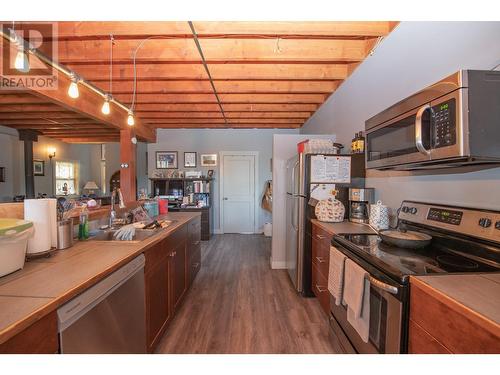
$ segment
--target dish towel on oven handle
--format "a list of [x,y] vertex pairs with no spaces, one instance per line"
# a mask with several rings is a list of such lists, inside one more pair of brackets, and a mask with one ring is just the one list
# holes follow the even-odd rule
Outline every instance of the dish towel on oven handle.
[[336,248],[334,246],[330,246],[329,266],[328,281],[328,289],[330,293],[335,299],[335,303],[338,307],[341,304],[343,291],[344,279],[344,267],[346,256]]
[[370,283],[368,279],[368,273],[356,263],[350,259],[346,259],[345,263],[344,278],[344,285],[343,300],[347,307],[347,320],[358,333],[364,342],[368,342],[369,336],[370,302]]

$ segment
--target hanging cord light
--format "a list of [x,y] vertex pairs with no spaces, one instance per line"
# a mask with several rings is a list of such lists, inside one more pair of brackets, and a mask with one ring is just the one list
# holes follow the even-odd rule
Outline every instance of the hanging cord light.
[[109,89],[109,93],[105,96],[103,105],[101,109],[102,113],[106,115],[110,115],[110,102],[112,98],[112,91],[113,69],[113,54],[114,38],[112,34],[110,34],[110,68]]

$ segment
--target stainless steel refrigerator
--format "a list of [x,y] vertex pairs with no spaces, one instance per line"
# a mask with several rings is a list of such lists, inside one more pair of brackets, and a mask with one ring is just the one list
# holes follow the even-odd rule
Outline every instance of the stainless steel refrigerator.
[[[311,203],[311,187],[319,183],[334,187],[338,192],[338,198],[348,210],[348,187],[364,187],[364,156],[324,154],[300,154],[287,161],[286,228],[286,267],[290,278],[296,290],[304,296],[313,296],[311,285],[312,259],[311,249],[312,245],[311,219],[315,218],[314,207]],[[343,164],[339,167],[339,158]],[[346,172],[346,162],[348,162],[348,170]]]

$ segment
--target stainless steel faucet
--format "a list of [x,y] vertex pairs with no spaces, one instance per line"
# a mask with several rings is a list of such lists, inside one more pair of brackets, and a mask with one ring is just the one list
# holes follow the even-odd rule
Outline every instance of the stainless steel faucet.
[[126,207],[124,203],[122,194],[120,188],[114,188],[111,195],[111,205],[110,209],[109,226],[111,228],[116,218],[115,204],[116,194],[118,194],[119,202],[119,208],[124,208]]

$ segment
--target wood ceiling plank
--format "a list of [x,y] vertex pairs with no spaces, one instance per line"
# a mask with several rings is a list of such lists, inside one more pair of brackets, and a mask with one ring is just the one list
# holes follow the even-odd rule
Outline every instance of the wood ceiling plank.
[[149,21],[145,22],[141,21],[85,21],[81,22],[67,21],[62,22],[58,22],[58,33],[57,38],[61,40],[90,39],[109,39],[110,33],[116,38],[128,37],[141,38],[153,35],[175,35],[184,36],[191,35],[191,31],[187,22],[183,21]]
[[229,125],[221,124],[155,124],[157,129],[165,129],[188,128],[200,129],[205,128],[216,128],[229,129],[234,128],[238,129],[253,128],[265,129],[266,128],[283,128],[285,129],[300,128],[301,124],[275,124],[270,123],[266,124],[227,124]]
[[13,113],[22,112],[65,112],[69,113],[71,111],[64,110],[66,109],[54,104],[29,103],[31,104],[20,104],[0,105],[0,112],[15,112]]
[[[295,111],[302,112],[314,112],[318,106],[317,104],[306,104],[284,103],[262,104],[255,104],[249,103],[247,104],[223,104],[224,111],[231,112],[273,112],[277,111],[282,112],[291,112]],[[214,104],[163,104],[159,106],[155,104],[141,104],[136,106],[136,113],[140,116],[148,117],[149,113],[147,112],[154,112],[158,113],[165,112],[213,112],[220,113],[219,107]]]
[[[263,124],[269,123],[278,124],[303,124],[305,121],[305,119],[297,118],[232,118],[228,119],[228,123],[238,124],[240,123]],[[191,118],[181,119],[172,119],[166,118],[153,123],[147,122],[155,126],[158,124],[195,124],[214,123],[223,124],[225,123],[224,119],[220,118],[202,119]]]
[[[234,64],[208,64],[213,79],[238,80],[256,79],[269,80],[287,79],[304,80],[328,80],[345,79],[348,75],[349,64]],[[205,80],[209,78],[200,62],[199,64],[140,64],[136,65],[138,80],[153,78],[158,80],[163,79]],[[108,65],[101,64],[97,65],[69,65],[82,76],[91,81],[109,81],[110,69]],[[129,64],[113,64],[113,81],[128,80],[134,80],[133,65]]]
[[119,135],[117,136],[110,137],[98,136],[94,137],[90,136],[77,137],[65,138],[58,137],[54,137],[52,138],[57,139],[66,143],[83,144],[97,144],[113,142],[119,142]]
[[332,37],[355,36],[382,36],[386,35],[391,31],[389,21],[353,21],[321,22],[317,21],[311,22],[287,22],[279,21],[267,22],[263,21],[259,22],[241,21],[235,22],[231,21],[213,22],[194,21],[193,23],[196,31],[199,36],[216,34],[259,35],[284,36],[321,36]]
[[[141,115],[141,119],[145,122],[149,123],[160,122],[166,119],[211,119],[215,118],[223,120],[223,117],[221,113],[213,112],[158,112],[160,113],[153,112],[149,112]],[[274,118],[296,118],[305,119],[310,118],[311,112],[226,112],[226,118],[265,118],[269,119]]]
[[108,126],[106,125],[102,125],[92,120],[84,119],[74,119],[69,120],[63,119],[53,120],[51,121],[47,119],[40,119],[36,118],[34,119],[30,119],[0,120],[0,124],[7,126],[22,125],[28,124],[29,125],[91,125]]
[[[348,62],[363,61],[369,49],[371,39],[363,40],[341,40],[271,39],[231,39],[217,38],[215,39],[201,39],[200,43],[207,62],[222,61],[246,62],[244,61],[273,62],[336,62],[343,61]],[[175,62],[200,62],[200,57],[192,39],[151,39],[144,43],[137,55],[137,61],[148,60]],[[91,41],[66,41],[60,42],[58,51],[59,61],[64,64],[93,63],[100,61],[108,64],[110,51],[110,42],[105,40],[95,40]],[[132,60],[132,54],[141,41],[121,40],[116,40],[113,50],[114,59],[118,62]]]
[[51,104],[47,101],[29,94],[4,94],[0,90],[0,105],[17,104],[31,104],[35,103],[42,104]]
[[[313,93],[330,94],[340,85],[340,81],[214,81],[218,93],[222,94],[233,93],[271,93],[275,92],[282,93]],[[213,92],[211,87],[209,81],[137,81],[137,97],[144,93],[154,94],[177,93],[202,93],[209,94]],[[133,81],[129,82],[114,82],[112,91],[116,94],[124,94],[131,93],[133,89]],[[106,84],[98,81],[95,85],[105,90]]]
[[[200,38],[217,35],[242,35],[295,36],[337,37],[359,36],[359,37],[387,35],[394,26],[394,22],[386,21],[335,21],[293,22],[277,21],[269,22],[264,21],[258,22],[251,21],[237,22],[229,21],[215,22],[195,21],[194,26]],[[86,39],[108,39],[111,33],[116,39],[129,38],[142,38],[153,35],[188,37],[191,36],[191,31],[186,21],[153,21],[143,22],[139,21],[71,22],[58,22],[58,39],[63,40]]]
[[84,117],[79,114],[68,112],[38,112],[32,111],[30,112],[0,112],[0,119],[52,119],[57,121],[60,119],[89,119]]
[[[319,104],[323,103],[329,94],[276,93],[268,94],[259,94],[248,93],[244,94],[219,94],[222,103],[286,103]],[[181,93],[175,94],[152,94],[142,93],[136,97],[136,104],[170,104],[193,103],[201,104],[216,103],[216,97],[212,94],[185,94]],[[117,94],[113,96],[125,103],[130,103],[132,100],[132,94]]]

